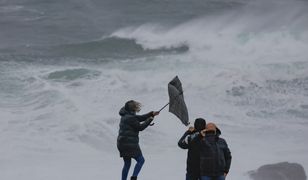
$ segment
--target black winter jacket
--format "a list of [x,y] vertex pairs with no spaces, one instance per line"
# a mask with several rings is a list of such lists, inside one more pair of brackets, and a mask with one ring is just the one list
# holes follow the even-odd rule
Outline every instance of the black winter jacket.
[[[187,156],[187,164],[186,168],[187,174],[188,174],[192,177],[190,178],[199,179],[200,175],[200,150],[201,146],[200,145],[200,141],[192,140],[199,134],[198,132],[194,132],[186,131],[182,137],[180,139],[178,143],[178,146],[183,149],[188,149]],[[187,137],[187,141],[185,140]]]
[[136,115],[135,113],[127,111],[123,106],[119,113],[121,117],[121,120],[119,126],[119,131],[117,141],[117,147],[120,153],[120,157],[136,157],[142,154],[141,150],[139,146],[139,131],[141,131],[148,127],[152,121],[153,120],[152,116],[152,112],[142,115]]
[[200,166],[201,176],[219,176],[229,172],[230,167],[232,158],[231,153],[225,140],[214,134],[207,134],[201,141],[200,163]]

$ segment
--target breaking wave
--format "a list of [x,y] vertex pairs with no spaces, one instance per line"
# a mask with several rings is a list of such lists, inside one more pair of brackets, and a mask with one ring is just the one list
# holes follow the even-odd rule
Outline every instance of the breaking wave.
[[52,72],[47,75],[47,79],[53,80],[56,81],[70,81],[85,78],[87,79],[99,76],[100,74],[100,72],[99,71],[91,70],[83,68],[79,68],[77,69],[69,69],[57,71]]
[[134,39],[126,38],[121,38],[110,36],[112,37],[107,37],[97,41],[87,42],[83,43],[73,44],[60,45],[53,48],[53,52],[58,55],[65,56],[81,57],[90,58],[134,58],[146,56],[175,53],[183,53],[188,51],[189,47],[184,44],[174,47],[164,47],[153,49],[148,49],[143,47],[139,42]]

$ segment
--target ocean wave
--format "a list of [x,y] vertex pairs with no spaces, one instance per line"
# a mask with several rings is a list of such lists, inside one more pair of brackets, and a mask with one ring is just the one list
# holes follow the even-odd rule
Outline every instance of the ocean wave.
[[[292,118],[307,118],[307,110],[304,108],[306,107],[305,100],[308,96],[307,89],[308,91],[308,76],[304,77],[300,77],[291,79],[277,79],[267,80],[263,82],[246,82],[246,84],[238,85],[234,85],[230,90],[226,90],[227,95],[231,97],[232,103],[237,106],[248,108],[246,115],[250,117],[267,118],[283,118],[287,117]],[[300,99],[304,101],[298,100]],[[249,108],[254,107],[251,109]]]
[[72,44],[67,44],[56,46],[52,48],[52,52],[57,55],[64,56],[82,57],[91,58],[123,58],[138,57],[155,55],[175,53],[182,53],[188,51],[189,47],[185,45],[174,47],[165,48],[165,47],[154,49],[147,49],[145,48],[133,39],[128,38],[108,37],[101,40]]
[[9,5],[7,6],[0,6],[0,13],[2,17],[1,20],[1,22],[10,22],[11,24],[11,21],[35,21],[40,19],[44,17],[45,16],[45,12],[39,10],[34,8],[28,8],[24,6],[18,5]]
[[290,61],[291,58],[297,61],[304,61],[307,56],[306,48],[308,43],[308,34],[306,30],[308,26],[307,21],[308,14],[306,10],[307,4],[303,2],[293,2],[287,1],[277,2],[271,1],[264,3],[257,1],[253,1],[240,8],[234,9],[226,11],[222,14],[216,13],[210,15],[198,17],[175,26],[169,26],[158,23],[148,23],[138,26],[131,26],[117,30],[111,35],[120,38],[135,39],[144,49],[152,49],[176,47],[183,45],[189,47],[189,51],[196,59],[207,60],[224,63],[227,61],[264,61]]
[[59,70],[52,72],[48,73],[47,78],[48,80],[59,81],[71,81],[79,79],[85,79],[83,78],[89,79],[99,76],[101,73],[99,71],[82,68],[77,68],[75,69],[71,69]]
[[1,6],[0,9],[0,13],[7,13],[16,12],[21,10],[25,7],[18,5],[14,6]]
[[19,113],[28,112],[53,105],[59,103],[59,99],[61,101],[60,95],[57,90],[50,89],[46,89],[44,82],[37,78],[33,77],[20,77],[14,76],[16,77],[8,77],[0,83],[1,88],[0,89],[0,96],[2,100],[0,107],[6,109],[10,109],[14,113],[18,114]]

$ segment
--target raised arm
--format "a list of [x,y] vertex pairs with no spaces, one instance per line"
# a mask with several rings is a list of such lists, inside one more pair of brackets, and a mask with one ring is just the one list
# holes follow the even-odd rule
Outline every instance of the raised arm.
[[151,112],[141,115],[137,115],[135,116],[139,122],[142,122],[148,119],[148,118],[153,117],[159,114],[159,112],[155,111],[151,111]]
[[186,139],[191,133],[188,129],[183,135],[178,142],[178,146],[183,149],[188,149],[189,148],[188,141],[187,143]]
[[152,122],[154,118],[150,116],[149,118],[148,116],[148,118],[143,121],[145,122],[140,123],[140,121],[136,118],[131,119],[129,122],[130,125],[137,131],[142,131],[149,126],[151,122]]
[[178,146],[183,149],[188,149],[190,145],[193,141],[197,141],[199,136],[199,132],[195,132],[195,131],[194,127],[189,127],[189,128],[180,139],[178,143]]

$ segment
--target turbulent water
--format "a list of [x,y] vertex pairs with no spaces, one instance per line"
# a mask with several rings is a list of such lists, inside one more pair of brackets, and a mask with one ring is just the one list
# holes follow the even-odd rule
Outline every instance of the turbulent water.
[[[233,162],[228,179],[248,179],[246,172],[264,164],[285,161],[298,162],[308,169],[308,146],[305,142],[308,135],[308,7],[307,0],[165,0],[77,0],[73,1],[47,0],[0,0],[0,173],[0,179],[38,179],[120,179],[122,161],[118,156],[116,141],[119,119],[118,111],[127,100],[135,99],[143,103],[142,113],[158,109],[168,101],[167,84],[177,74],[182,82],[191,122],[198,116],[217,123],[229,145],[233,155]],[[141,144],[147,161],[140,177],[147,180],[156,179],[159,173],[165,179],[184,179],[186,152],[177,147],[177,140],[186,129],[175,116],[164,110],[156,119],[155,126],[151,127],[141,134]]]

